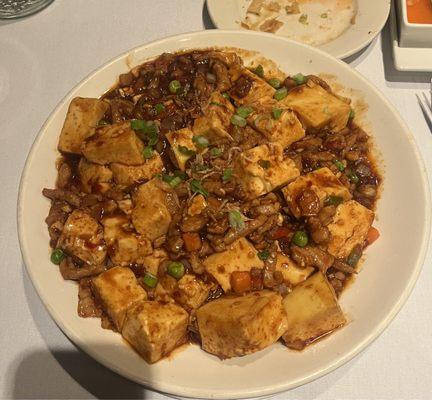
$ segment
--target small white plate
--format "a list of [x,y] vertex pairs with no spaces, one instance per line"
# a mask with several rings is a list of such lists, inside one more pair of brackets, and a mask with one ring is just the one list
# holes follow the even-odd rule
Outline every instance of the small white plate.
[[393,57],[395,68],[400,71],[432,72],[432,48],[424,48],[402,47],[399,46],[398,33],[397,18],[394,4],[391,8],[390,24],[391,40],[393,52]]
[[[425,170],[412,136],[394,108],[366,79],[346,64],[317,49],[273,35],[255,32],[209,30],[171,37],[136,48],[107,63],[87,77],[62,100],[43,126],[30,151],[21,180],[18,204],[18,227],[21,250],[30,278],[47,309],[60,328],[75,344],[107,367],[130,379],[153,389],[184,397],[231,399],[269,395],[302,385],[327,373],[342,365],[361,351],[381,333],[401,308],[411,291],[421,269],[429,240],[431,210],[428,185]],[[192,345],[172,357],[149,366],[118,334],[101,328],[99,319],[81,318],[77,315],[77,286],[75,282],[63,280],[57,267],[49,261],[49,237],[45,221],[51,203],[40,194],[44,187],[54,187],[56,178],[55,162],[59,155],[56,148],[60,131],[71,99],[75,97],[98,97],[113,85],[121,74],[149,59],[165,52],[173,52],[183,49],[207,48],[212,46],[243,48],[258,52],[277,63],[285,73],[324,74],[337,76],[339,87],[351,88],[343,94],[359,99],[364,109],[368,106],[367,118],[370,124],[364,128],[370,131],[381,153],[380,166],[384,171],[384,189],[378,204],[376,225],[382,236],[367,252],[362,271],[341,298],[341,305],[351,322],[339,331],[301,352],[291,351],[280,343],[251,355],[222,361]]]
[[[325,44],[317,47],[337,58],[342,59],[346,58],[356,53],[368,45],[381,31],[387,20],[390,10],[391,0],[357,0],[358,6],[358,11],[355,20],[355,24],[353,24],[337,38]],[[251,0],[207,0],[207,5],[210,16],[215,26],[221,29],[237,29],[246,30],[239,25]]]

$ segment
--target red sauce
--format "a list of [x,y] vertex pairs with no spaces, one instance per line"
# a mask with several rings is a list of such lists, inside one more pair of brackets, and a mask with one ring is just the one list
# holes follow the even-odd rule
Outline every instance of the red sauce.
[[432,0],[406,0],[407,6],[408,23],[428,24],[432,24]]

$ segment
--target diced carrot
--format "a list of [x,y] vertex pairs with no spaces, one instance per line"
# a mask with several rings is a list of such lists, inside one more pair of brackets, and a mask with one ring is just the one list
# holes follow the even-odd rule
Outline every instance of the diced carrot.
[[236,294],[240,294],[245,292],[251,290],[252,285],[251,276],[249,272],[247,271],[234,271],[231,275],[231,285],[232,289]]
[[183,233],[182,235],[184,242],[184,243],[186,250],[190,252],[200,250],[202,245],[201,239],[198,233]]
[[367,244],[370,245],[378,239],[380,235],[380,233],[376,228],[372,227],[371,226],[367,234],[366,239]]
[[291,232],[288,228],[284,227],[278,227],[271,235],[271,239],[275,240],[278,239],[284,238],[288,238],[291,233]]

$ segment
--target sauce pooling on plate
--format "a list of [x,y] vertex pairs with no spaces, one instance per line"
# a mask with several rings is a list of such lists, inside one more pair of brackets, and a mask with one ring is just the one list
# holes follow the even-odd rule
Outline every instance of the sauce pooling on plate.
[[432,24],[432,2],[429,0],[406,0],[407,8],[408,22],[411,23],[428,24]]

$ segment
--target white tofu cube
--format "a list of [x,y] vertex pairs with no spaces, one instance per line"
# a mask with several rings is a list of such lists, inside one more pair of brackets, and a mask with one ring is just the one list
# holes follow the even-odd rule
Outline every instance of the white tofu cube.
[[283,305],[287,316],[288,324],[288,328],[282,337],[287,346],[298,350],[302,349],[314,341],[342,326],[347,322],[338,304],[333,288],[322,273],[319,271],[295,287],[283,300]]
[[254,267],[263,268],[264,264],[257,255],[257,251],[253,245],[245,238],[240,238],[229,246],[228,249],[222,252],[212,254],[203,261],[203,265],[206,271],[213,276],[225,292],[231,291],[231,282],[230,284],[231,273],[235,271],[249,271]]
[[314,271],[314,267],[308,267],[302,268],[298,265],[289,257],[279,252],[276,259],[275,270],[281,272],[283,276],[285,282],[289,284],[292,287],[306,280]]
[[335,174],[333,174],[329,168],[324,167],[299,177],[281,190],[293,215],[298,218],[301,216],[301,211],[297,203],[298,198],[306,189],[311,190],[319,197],[322,206],[329,195],[340,197],[345,201],[350,200],[352,196],[347,187],[342,184]]
[[212,354],[216,355],[222,359],[250,354],[263,349],[276,342],[287,329],[287,318],[282,305],[282,297],[275,292],[265,291],[260,291],[241,296],[227,297],[218,299],[210,302],[198,309],[196,315],[203,349]]
[[132,264],[137,264],[142,265],[145,260],[145,256],[152,254],[152,245],[149,239],[141,235],[134,233],[132,224],[128,218],[123,216],[117,216],[108,216],[103,218],[102,223],[104,230],[104,239],[107,246],[110,257],[113,263],[117,265],[126,266]]
[[135,228],[139,233],[145,236],[152,241],[157,238],[167,233],[171,220],[171,216],[166,204],[166,199],[167,193],[157,184],[160,183],[157,178],[151,180],[148,182],[139,186],[132,198],[134,206],[132,213],[132,221]]
[[[255,111],[247,118],[248,124],[259,132],[270,142],[279,144],[284,148],[299,140],[305,136],[305,131],[301,123],[293,111],[285,106],[283,106],[278,102],[273,99],[265,98],[254,104]],[[278,111],[280,112],[280,116],[275,120],[274,113]]]
[[82,149],[83,155],[90,161],[99,164],[120,163],[128,165],[140,165],[144,163],[144,158],[142,154],[144,146],[142,142],[131,128],[129,121],[112,125],[108,125],[98,128],[95,134],[83,142]]
[[238,156],[235,166],[235,172],[242,188],[246,199],[253,199],[263,195],[297,178],[300,174],[294,161],[288,158],[284,157],[282,147],[278,144],[264,144],[245,151]]
[[350,105],[344,102],[318,85],[308,81],[308,85],[301,85],[289,91],[288,95],[282,102],[289,106],[298,113],[303,122],[307,127],[320,128],[328,126],[335,131],[339,131],[346,127],[351,109]]
[[103,237],[103,230],[101,226],[93,217],[81,210],[74,210],[69,216],[66,221],[62,232],[58,241],[58,247],[62,248],[65,252],[74,256],[86,263],[92,265],[100,265],[104,263],[107,252]]
[[102,192],[110,187],[110,182],[113,176],[112,171],[108,167],[88,162],[85,158],[81,158],[78,165],[78,173],[82,186],[82,190],[87,193],[91,193],[94,191],[98,192]]
[[114,267],[92,279],[92,285],[95,295],[101,303],[104,310],[115,325],[118,331],[122,330],[127,310],[132,306],[138,302],[147,299],[147,295],[145,291],[139,284],[134,274],[130,268],[122,267]]
[[337,258],[347,258],[356,245],[363,245],[370,227],[374,219],[374,212],[363,206],[354,200],[338,205],[332,222],[327,227],[330,232],[330,239],[327,250],[331,254]]
[[153,157],[145,160],[143,164],[139,165],[127,165],[118,163],[114,163],[110,164],[114,180],[118,185],[130,186],[139,182],[143,182],[152,179],[155,175],[163,170],[163,163],[159,153],[153,150]]
[[232,140],[231,136],[227,131],[229,127],[231,118],[235,110],[229,99],[224,98],[219,92],[213,92],[210,97],[208,105],[203,110],[203,116],[199,117],[194,120],[193,131],[194,135],[204,135],[213,143],[225,139]]
[[198,151],[192,139],[194,135],[192,131],[188,128],[184,128],[173,132],[168,132],[165,136],[170,144],[178,165],[179,169],[183,171],[185,170],[186,162]]
[[94,134],[96,126],[109,108],[109,104],[105,101],[93,98],[84,98],[76,97],[71,101],[59,139],[58,149],[63,152],[81,154],[81,146],[84,140]]
[[123,336],[148,363],[153,363],[168,355],[172,350],[186,342],[187,338],[188,313],[179,306],[171,303],[162,303],[155,301],[143,301],[132,307],[127,313],[122,332]]

